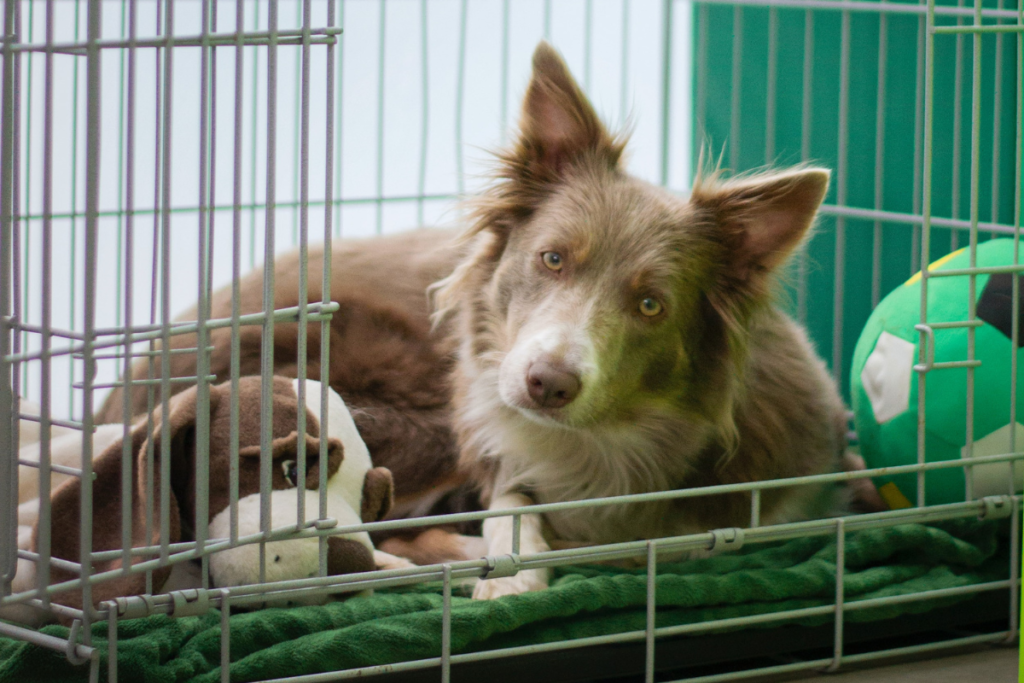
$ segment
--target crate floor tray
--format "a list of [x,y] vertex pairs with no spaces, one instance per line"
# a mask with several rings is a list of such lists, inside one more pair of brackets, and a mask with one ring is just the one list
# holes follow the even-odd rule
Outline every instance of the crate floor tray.
[[[426,584],[402,591],[378,591],[374,596],[314,607],[263,610],[231,616],[231,681],[246,682],[439,657],[442,614],[440,584]],[[834,537],[801,538],[778,545],[751,547],[737,553],[659,567],[656,584],[657,626],[664,627],[831,605],[834,601],[836,548]],[[549,590],[486,602],[452,596],[452,653],[477,652],[644,630],[646,619],[646,572],[599,566],[561,567]],[[959,520],[932,526],[909,524],[849,533],[846,540],[845,600],[849,603],[1006,580],[1010,563],[998,522]],[[215,611],[200,617],[153,617],[119,623],[118,674],[121,681],[167,682],[178,681],[216,682],[220,680],[220,615]],[[61,654],[20,642],[0,639],[0,683],[85,680],[87,669],[72,667]],[[844,618],[847,624],[883,621],[940,609],[972,596],[958,595],[849,609]],[[758,626],[769,629],[784,623],[806,628],[832,624],[833,615],[825,614]],[[106,656],[107,624],[95,624],[92,643]],[[67,628],[48,625],[42,631],[66,638]]]

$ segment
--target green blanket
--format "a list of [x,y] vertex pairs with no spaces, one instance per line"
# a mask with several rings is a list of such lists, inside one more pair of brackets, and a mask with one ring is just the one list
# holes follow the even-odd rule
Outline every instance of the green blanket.
[[[413,589],[378,591],[376,595],[318,606],[241,613],[231,616],[231,680],[242,682],[435,657],[440,653],[441,611],[440,584],[427,584]],[[802,538],[773,546],[752,546],[735,553],[682,563],[659,565],[656,583],[657,625],[667,626],[831,604],[834,598],[835,538]],[[557,570],[551,587],[545,591],[480,603],[458,595],[452,598],[452,650],[457,653],[587,637],[645,628],[646,571],[579,565]],[[911,524],[847,534],[845,596],[851,601],[995,581],[1008,577],[1007,557],[996,523],[962,520],[935,526]],[[119,680],[154,682],[219,680],[220,615],[215,611],[200,617],[173,618],[158,616],[119,623]],[[85,680],[86,667],[73,668],[60,653],[0,638],[0,683]],[[905,603],[847,612],[848,621],[876,620],[925,611],[957,601],[957,597]],[[107,626],[95,624],[93,641],[105,658]],[[69,633],[65,627],[47,626],[42,631],[62,638]],[[811,625],[832,621],[828,615],[798,622]]]

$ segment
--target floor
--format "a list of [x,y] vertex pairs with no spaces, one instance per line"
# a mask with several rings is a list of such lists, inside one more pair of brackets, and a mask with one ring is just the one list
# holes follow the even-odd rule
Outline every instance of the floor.
[[1018,648],[992,648],[984,650],[936,659],[902,663],[883,667],[861,669],[801,679],[801,682],[862,683],[1008,683],[1018,680]]

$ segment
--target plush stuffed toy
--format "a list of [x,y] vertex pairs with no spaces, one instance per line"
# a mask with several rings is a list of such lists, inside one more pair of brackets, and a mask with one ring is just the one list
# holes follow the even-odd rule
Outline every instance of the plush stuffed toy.
[[[328,432],[331,444],[343,445],[343,456],[336,471],[332,463],[328,482],[327,513],[343,527],[382,519],[391,508],[393,484],[390,471],[385,468],[373,468],[370,455],[345,404],[337,393],[328,388]],[[266,581],[277,581],[316,576],[319,561],[319,542],[315,537],[267,543]],[[368,534],[363,532],[339,537],[330,537],[328,545],[328,570],[330,574],[347,573],[370,562],[380,567],[412,566],[406,561],[374,549]],[[211,573],[216,586],[229,586],[258,583],[259,563],[259,545],[250,544],[213,554],[210,559]],[[272,529],[295,526],[297,522],[297,488],[275,489],[271,494]],[[316,457],[319,439],[307,436],[307,477],[305,494],[305,521],[315,520],[318,516],[320,495],[317,482],[318,471],[310,468],[311,457]],[[240,494],[238,509],[238,536],[260,533],[260,496],[257,490],[244,497]],[[295,460],[293,435],[273,441],[274,461],[286,479],[294,476]],[[321,424],[321,383],[306,381],[307,421]],[[211,506],[210,537],[226,537],[230,536],[230,510],[226,508],[214,516]],[[258,456],[259,446],[240,451],[240,457]],[[363,549],[371,550],[373,557],[366,555]],[[289,380],[296,389],[298,380]]]
[[[305,434],[296,431],[299,404],[298,380],[276,377],[272,380],[272,529],[296,526],[298,494],[305,497],[305,521],[316,520],[319,510],[319,467],[327,467],[327,515],[343,527],[378,520],[390,511],[393,482],[389,470],[373,467],[367,450],[342,399],[329,388],[327,420],[321,419],[321,383],[305,381]],[[169,463],[168,544],[192,540],[196,519],[196,451],[195,434],[198,393],[194,387],[173,397],[168,406]],[[159,518],[163,443],[162,408],[155,409],[149,422],[140,419],[130,429],[132,460],[132,547],[160,544]],[[123,425],[103,425],[93,434],[93,552],[121,550]],[[260,410],[262,383],[260,377],[245,377],[238,381],[238,536],[260,532]],[[226,383],[209,388],[209,540],[230,537],[230,448],[231,384]],[[79,561],[80,481],[68,476],[51,494],[51,557]],[[410,566],[407,561],[375,550],[367,533],[328,536],[327,567],[329,575]],[[319,541],[315,538],[299,538],[266,544],[266,581],[278,581],[316,576],[319,564]],[[258,583],[259,546],[251,543],[209,555],[210,576],[214,588]],[[153,570],[153,584],[159,593],[202,585],[196,565],[188,562]],[[93,604],[114,598],[145,593],[145,573],[128,573],[93,585]],[[38,500],[30,497],[19,502],[19,548],[35,552],[38,540]],[[81,434],[76,432],[51,440],[51,462],[80,467]],[[50,615],[30,607],[18,604],[0,610],[0,617],[32,624],[42,623]],[[12,587],[14,594],[36,588],[36,566],[31,560],[20,559]],[[51,596],[54,603],[81,608],[81,592],[72,590]],[[21,492],[38,496],[38,473],[23,465],[18,473],[31,481]],[[93,563],[93,574],[121,568],[121,556]],[[50,583],[72,580],[77,574],[57,566],[50,566]],[[306,471],[297,472],[297,449],[300,438],[306,443]],[[22,446],[21,459],[38,460],[38,443]],[[155,501],[147,500],[146,472],[152,470]],[[327,452],[320,452],[320,429],[327,422]],[[153,509],[153,528],[146,536],[146,508]],[[297,486],[300,477],[306,481],[304,494]]]
[[[50,427],[50,465],[77,469],[81,467],[82,431],[56,425]],[[22,464],[19,468],[18,490],[19,496],[18,524],[30,527],[37,522],[40,470],[34,466]],[[19,424],[19,462],[24,463],[30,462],[37,463],[40,457],[40,425],[36,420],[20,419]],[[92,436],[93,455],[103,452],[112,444],[121,440],[124,434],[123,425],[97,425]],[[52,469],[50,483],[51,493],[72,476]],[[38,416],[40,412],[37,404],[21,399],[20,414]]]
[[[35,548],[33,537],[39,514],[39,469],[35,466],[23,464],[19,466],[18,490],[19,496],[18,517],[18,549],[32,552]],[[61,426],[53,425],[50,430],[50,465],[77,469],[81,467],[82,435],[80,431]],[[19,463],[37,462],[40,458],[40,423],[31,419],[20,419],[19,424]],[[0,618],[36,626],[43,624],[49,617],[48,613],[26,605],[11,605],[0,609]],[[101,425],[96,428],[92,436],[93,454],[100,453],[116,442],[120,443],[125,429],[120,425]],[[36,567],[32,561],[20,557],[12,587],[14,593],[35,588]],[[51,469],[50,492],[52,493],[73,476]],[[20,402],[20,414],[39,417],[39,406],[22,398]]]

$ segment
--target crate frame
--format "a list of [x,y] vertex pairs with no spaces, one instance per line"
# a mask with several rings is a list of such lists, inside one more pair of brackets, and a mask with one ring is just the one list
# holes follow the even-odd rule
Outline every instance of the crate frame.
[[[517,511],[489,511],[347,526],[331,526],[321,485],[320,519],[301,528],[271,529],[268,507],[258,534],[211,540],[198,528],[195,542],[127,549],[121,553],[155,558],[131,567],[132,573],[200,558],[208,577],[206,557],[236,545],[315,536],[321,539],[321,577],[220,590],[216,587],[151,596],[123,598],[91,607],[90,586],[121,572],[108,572],[107,575],[89,575],[90,560],[101,557],[91,552],[91,529],[87,524],[79,532],[83,551],[77,567],[81,577],[60,586],[49,586],[46,551],[27,559],[17,550],[18,417],[24,417],[13,387],[19,386],[23,363],[39,362],[42,375],[40,489],[49,491],[49,430],[54,425],[91,432],[94,392],[106,386],[93,380],[97,360],[105,349],[122,350],[124,377],[129,377],[132,357],[162,355],[163,377],[150,379],[151,386],[171,384],[168,362],[170,337],[196,333],[198,349],[206,348],[209,330],[230,326],[236,343],[241,325],[261,325],[265,349],[270,347],[275,324],[298,323],[300,349],[306,349],[306,323],[320,322],[323,333],[339,306],[325,295],[322,301],[308,301],[309,209],[324,207],[324,249],[330,250],[339,201],[376,203],[378,232],[385,201],[425,201],[456,196],[424,194],[425,157],[421,158],[420,193],[412,198],[389,198],[384,196],[382,175],[377,178],[377,197],[335,200],[333,155],[326,155],[326,182],[322,202],[309,199],[309,52],[316,46],[327,52],[326,138],[333,145],[335,120],[335,47],[343,35],[334,2],[329,2],[327,25],[314,27],[310,19],[311,0],[303,0],[302,29],[278,30],[277,1],[271,0],[267,31],[216,32],[215,5],[204,0],[203,33],[181,37],[171,31],[154,38],[138,38],[134,19],[137,0],[129,0],[128,36],[123,40],[102,39],[103,0],[87,0],[87,39],[71,43],[55,43],[49,26],[46,43],[20,42],[21,2],[5,0],[0,104],[0,478],[13,483],[0,489],[0,510],[9,522],[0,523],[0,605],[37,604],[75,618],[67,639],[1,623],[0,633],[65,653],[75,663],[90,664],[90,680],[99,680],[99,651],[91,644],[91,624],[107,619],[110,635],[108,680],[117,681],[117,620],[162,613],[180,616],[221,609],[222,680],[229,680],[231,609],[272,598],[301,597],[433,581],[442,581],[443,601],[442,651],[440,657],[276,681],[315,682],[437,667],[442,681],[449,681],[452,664],[611,643],[643,642],[646,648],[645,681],[654,681],[656,638],[834,614],[834,651],[832,657],[728,674],[701,676],[690,681],[723,681],[817,669],[835,671],[843,665],[981,643],[1015,642],[1019,630],[1020,520],[1022,496],[1011,489],[1005,495],[966,502],[764,527],[760,525],[760,496],[765,489],[823,483],[835,483],[897,472],[916,472],[919,500],[925,500],[925,472],[958,466],[966,471],[968,499],[973,465],[1024,461],[1011,429],[1011,453],[973,458],[970,464],[924,461],[925,399],[928,373],[965,366],[968,378],[968,451],[972,443],[973,372],[978,362],[973,356],[952,363],[935,363],[927,350],[939,325],[926,320],[928,283],[932,277],[967,276],[973,294],[975,277],[993,272],[1022,273],[1024,264],[980,269],[974,265],[979,231],[1012,234],[1018,254],[1021,227],[1022,118],[1024,118],[1024,88],[1017,88],[1014,225],[979,221],[980,128],[981,119],[980,51],[984,35],[1017,37],[1017,83],[1024,82],[1024,3],[1014,10],[938,6],[935,2],[869,2],[864,0],[698,0],[696,13],[713,4],[732,5],[740,17],[742,7],[791,8],[840,12],[843,22],[843,79],[839,128],[848,105],[851,13],[910,14],[919,17],[920,125],[915,158],[915,211],[910,214],[846,206],[846,140],[840,136],[837,203],[822,207],[822,213],[836,218],[836,264],[843,264],[845,219],[893,222],[915,227],[916,267],[926,264],[933,226],[968,231],[971,268],[932,274],[922,270],[922,317],[918,327],[921,353],[916,369],[920,419],[918,425],[918,462],[909,466],[541,505]],[[136,325],[127,306],[124,324],[113,328],[96,327],[97,234],[101,215],[98,134],[86,137],[84,318],[81,331],[53,328],[45,291],[43,325],[33,326],[22,319],[18,246],[29,217],[19,211],[19,182],[24,158],[20,147],[20,59],[42,52],[47,72],[43,182],[52,184],[52,80],[49,77],[54,54],[75,54],[86,59],[86,130],[99,131],[104,112],[100,96],[100,52],[119,49],[127,58],[127,180],[122,217],[126,242],[131,243],[135,218],[131,170],[136,52],[152,48],[166,55],[160,69],[167,83],[173,76],[173,48],[194,45],[202,50],[204,78],[213,73],[211,54],[215,48],[265,47],[268,58],[266,196],[271,199],[258,206],[243,203],[240,181],[236,180],[232,206],[214,206],[211,187],[212,84],[204,80],[201,87],[200,201],[197,208],[201,259],[198,288],[200,296],[195,322],[173,322],[167,303],[170,281],[170,216],[177,210],[170,202],[170,153],[163,156],[161,204],[151,213],[162,240],[162,319]],[[643,559],[648,567],[646,628],[643,631],[469,654],[451,654],[451,594],[454,581],[508,572],[608,559]],[[659,553],[720,549],[810,535],[835,535],[838,550],[835,604],[758,616],[665,628],[655,628],[654,568]],[[845,603],[843,592],[845,533],[868,528],[980,516],[1012,518],[1010,579],[961,588],[900,597]],[[520,555],[518,543],[521,514],[741,492],[751,495],[751,525],[744,529],[713,530],[702,534]],[[210,319],[210,234],[213,214],[218,210],[231,210],[235,252],[234,280],[241,274],[240,237],[243,211],[265,210],[264,262],[271,263],[275,253],[274,231],[280,207],[297,209],[301,260],[300,301],[295,309],[275,311],[269,305],[259,314],[240,316],[237,307],[231,319]],[[512,516],[514,532],[511,555],[394,571],[326,577],[326,537],[347,532],[384,530]],[[843,614],[888,603],[1010,589],[1009,627],[1006,631],[859,655],[843,654]],[[935,37],[973,38],[970,206],[969,218],[932,216],[932,153]],[[277,151],[277,47],[297,44],[302,50],[298,201],[278,204],[275,171]],[[47,377],[54,357],[81,356],[81,420],[61,419],[51,415]],[[673,15],[680,0],[664,0],[660,181],[668,183],[668,139],[671,133]],[[243,59],[236,66],[234,163],[238,180],[245,143],[241,138]],[[11,595],[10,585],[19,558],[36,561],[39,588]],[[841,343],[843,273],[836,273],[833,367],[838,374],[844,352]],[[81,611],[49,605],[54,589],[82,588],[85,607]],[[83,518],[91,517],[91,440],[83,436]],[[203,409],[197,422],[197,469],[208,469],[208,454],[203,445],[210,431]],[[44,210],[39,219],[45,245],[52,244],[51,190],[44,188]],[[209,399],[208,363],[198,352],[197,383],[201,406]],[[164,98],[163,149],[171,149],[170,96]],[[264,429],[260,440],[265,453],[270,447],[269,393],[264,397]],[[1019,295],[1018,281],[1013,279],[1013,347],[1016,349]],[[461,1],[460,52],[465,62],[467,0]],[[40,525],[49,537],[49,497],[41,497]],[[261,492],[267,499],[269,484],[269,458],[264,458]],[[273,290],[273,269],[264,268],[265,301]],[[174,2],[163,3],[165,25],[174,26]],[[42,347],[27,351],[21,339],[36,334]],[[261,373],[266,381],[272,375],[272,356],[265,355]],[[1011,381],[1011,416],[1016,399],[1016,353]],[[545,31],[550,34],[551,0],[544,2]],[[133,296],[129,255],[124,296]],[[963,323],[974,340],[974,307]],[[937,17],[957,17],[957,26],[937,25]],[[324,268],[323,291],[330,292],[330,267]],[[873,273],[873,297],[876,304],[880,296],[877,273]],[[237,396],[232,397],[233,428],[237,434]],[[742,54],[742,33],[733,41],[734,54]],[[245,3],[238,1],[238,23],[242,25]],[[321,366],[320,382],[330,375],[326,361]],[[55,0],[45,0],[49,17],[55,8]],[[701,92],[696,93],[695,109],[702,108]],[[457,99],[464,97],[461,72]],[[325,332],[320,356],[327,358]],[[133,350],[140,343],[148,343],[148,351]],[[427,2],[420,3],[425,23]],[[305,460],[304,448],[300,447],[299,464]],[[164,428],[167,428],[167,406],[164,404]],[[125,432],[130,415],[125,405]]]

